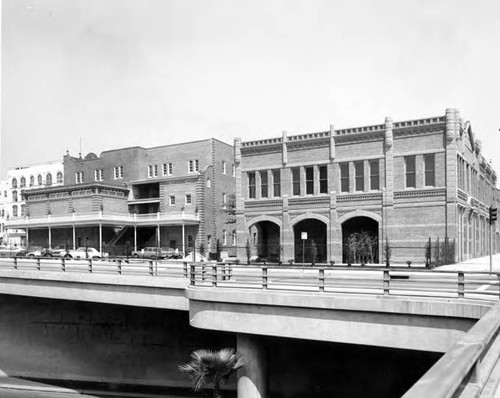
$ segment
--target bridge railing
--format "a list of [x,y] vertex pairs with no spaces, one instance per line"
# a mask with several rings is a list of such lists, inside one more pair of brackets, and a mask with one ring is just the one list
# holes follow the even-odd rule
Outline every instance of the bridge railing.
[[46,258],[15,258],[0,260],[0,269],[5,269],[31,271],[45,271],[87,273],[112,274],[163,277],[188,278],[188,263],[179,261],[133,260],[118,259],[114,261],[86,259]]
[[494,397],[500,381],[500,366],[499,362],[500,350],[500,303],[497,303],[457,342],[447,351],[423,377],[406,392],[403,398],[412,398],[429,397],[438,398],[461,397]]
[[190,263],[190,286],[234,289],[239,288],[281,291],[285,290],[290,291],[368,294],[410,296],[420,296],[467,299],[484,299],[494,301],[500,297],[500,274],[485,272],[468,272],[413,270],[409,271],[385,269],[334,269],[330,267],[262,266],[235,265],[207,263]]

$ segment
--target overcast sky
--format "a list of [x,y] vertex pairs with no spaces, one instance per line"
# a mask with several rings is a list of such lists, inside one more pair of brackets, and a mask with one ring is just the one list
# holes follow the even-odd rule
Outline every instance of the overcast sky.
[[2,72],[1,177],[5,177],[7,168],[61,159],[68,149],[73,156],[78,156],[81,138],[82,154],[135,145],[149,147],[211,137],[231,143],[236,135],[246,140],[280,136],[283,129],[293,134],[328,130],[330,123],[340,128],[382,123],[386,115],[398,120],[444,115],[446,107],[458,107],[463,117],[472,122],[472,127],[498,172],[500,163],[500,2],[496,0],[324,0],[261,0],[3,0],[2,19]]

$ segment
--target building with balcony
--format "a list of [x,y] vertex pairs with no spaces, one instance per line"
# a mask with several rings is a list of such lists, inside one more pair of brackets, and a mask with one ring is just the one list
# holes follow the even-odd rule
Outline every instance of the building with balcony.
[[234,166],[232,146],[214,139],[149,148],[133,147],[103,151],[100,156],[90,153],[83,157],[64,156],[64,186],[27,191],[23,193],[26,200],[27,214],[7,221],[10,227],[27,228],[29,243],[50,247],[63,244],[70,247],[89,246],[121,255],[125,251],[137,250],[147,246],[169,247],[187,254],[202,245],[206,252],[214,251],[217,239],[231,248],[227,238],[235,227],[223,209],[230,197],[234,196]]
[[[470,122],[463,120],[457,109],[447,109],[445,115],[395,123],[388,117],[382,124],[336,130],[332,125],[329,131],[289,136],[285,131],[280,137],[248,142],[235,139],[237,236],[238,258],[245,258],[248,246],[252,255],[271,260],[311,262],[314,256],[317,262],[384,262],[384,248],[389,245],[392,262],[424,262],[426,247],[431,238],[431,258],[442,255],[444,241],[449,262],[487,255],[489,247],[489,207],[496,202],[496,174],[482,154],[480,144]],[[494,242],[498,248],[498,232],[495,231]],[[361,247],[355,242],[366,242]]]

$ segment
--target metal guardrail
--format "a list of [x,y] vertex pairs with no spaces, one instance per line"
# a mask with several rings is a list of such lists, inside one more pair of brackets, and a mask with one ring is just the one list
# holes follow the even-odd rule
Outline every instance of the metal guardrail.
[[0,269],[4,269],[31,271],[42,271],[65,272],[110,274],[163,277],[188,278],[188,263],[178,261],[134,260],[116,259],[115,261],[105,260],[82,259],[50,258],[19,258],[15,257],[10,259],[0,259]]
[[498,300],[500,296],[500,274],[484,272],[431,271],[414,269],[410,270],[396,270],[377,268],[351,268],[272,266],[259,266],[216,264],[191,263],[189,272],[190,285],[199,287],[238,288],[281,291],[280,290],[307,292],[334,293],[345,293],[387,295],[454,298],[463,299],[480,299],[492,301]]

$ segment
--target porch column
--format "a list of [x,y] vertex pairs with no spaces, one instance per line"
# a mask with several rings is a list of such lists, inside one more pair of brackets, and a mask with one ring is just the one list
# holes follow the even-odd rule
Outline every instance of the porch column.
[[50,225],[48,228],[48,244],[50,250],[52,247],[51,229]]
[[258,337],[241,333],[237,335],[237,351],[245,356],[247,363],[237,371],[237,398],[265,398],[269,395],[267,391],[268,381],[267,354]]
[[157,225],[157,247],[161,247],[160,244],[161,243],[160,240],[160,227],[161,226]]
[[138,226],[134,225],[134,251],[137,251],[137,227]]
[[27,226],[26,227],[26,248],[29,248],[29,230]]
[[76,230],[75,225],[72,226],[73,238],[73,250],[76,250]]
[[99,250],[102,256],[102,249],[103,251],[102,244],[102,223],[99,223]]
[[182,245],[183,257],[187,256],[186,255],[185,244],[185,226],[183,222],[181,226],[182,232]]

